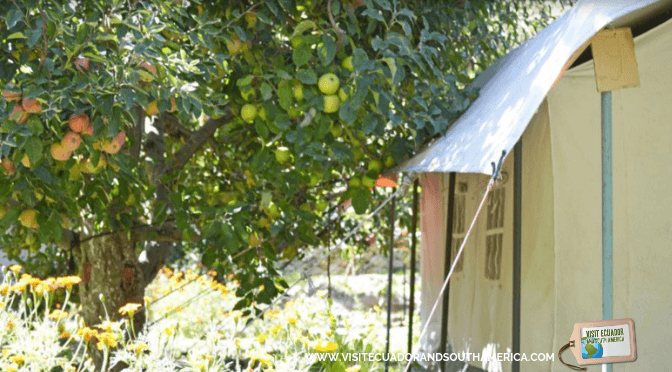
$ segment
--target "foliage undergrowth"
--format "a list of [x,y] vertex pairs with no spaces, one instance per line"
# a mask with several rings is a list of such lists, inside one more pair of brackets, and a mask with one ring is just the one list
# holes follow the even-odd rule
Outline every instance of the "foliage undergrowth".
[[[86,351],[88,347],[94,347],[110,357],[104,368],[124,364],[126,371],[373,371],[382,370],[382,363],[360,361],[356,363],[336,362],[319,362],[308,353],[360,353],[381,352],[375,345],[375,325],[355,330],[346,316],[334,314],[330,301],[319,297],[290,299],[268,310],[255,320],[234,308],[238,300],[235,294],[238,284],[230,279],[225,285],[213,279],[216,272],[200,273],[191,269],[180,271],[165,268],[148,289],[144,304],[128,304],[120,309],[107,309],[108,316],[97,325],[86,327],[78,311],[82,308],[69,299],[81,281],[77,276],[41,279],[22,272],[22,268],[16,265],[2,271],[0,289],[0,370],[12,372],[25,371],[96,371],[96,367]],[[144,311],[148,320],[143,330],[134,330],[129,319]],[[114,310],[123,315],[122,321],[110,322],[109,316]]]

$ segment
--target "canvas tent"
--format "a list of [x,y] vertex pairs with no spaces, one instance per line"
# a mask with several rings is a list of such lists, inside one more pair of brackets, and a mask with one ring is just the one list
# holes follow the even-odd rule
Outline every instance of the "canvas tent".
[[[568,341],[575,323],[602,319],[606,310],[614,318],[631,318],[635,321],[638,361],[613,365],[613,371],[650,371],[672,369],[672,362],[667,349],[672,340],[672,288],[669,284],[672,232],[672,118],[672,29],[671,0],[609,1],[581,1],[529,41],[483,73],[481,95],[445,136],[396,169],[405,172],[419,172],[423,193],[420,204],[422,237],[421,245],[422,319],[424,323],[443,283],[449,172],[456,172],[452,235],[453,255],[482,196],[492,170],[490,162],[497,162],[503,150],[508,154],[503,167],[503,179],[491,193],[449,286],[448,337],[451,350],[480,353],[516,351],[523,353],[556,353],[554,361],[471,365],[487,370],[566,371],[557,358],[558,349]],[[597,91],[593,59],[570,67],[574,59],[599,31],[607,27],[651,28],[642,33],[635,32],[635,52],[640,86],[601,94]],[[520,190],[520,301],[514,301],[514,188]],[[422,351],[435,351],[442,319],[435,315],[422,342]],[[518,156],[520,171],[515,173],[513,147],[521,139],[522,146]],[[613,221],[612,242],[602,230],[609,220]],[[611,180],[613,197],[603,191],[603,178]],[[609,121],[612,135],[602,133],[601,121]],[[602,273],[612,271],[613,285],[609,286]],[[612,151],[604,152],[603,135]],[[603,213],[610,212],[614,218],[603,221]],[[519,345],[513,345],[516,332],[519,336]],[[611,244],[613,253],[602,250]],[[570,352],[564,358],[574,362]],[[520,318],[513,312],[518,305]],[[611,175],[605,170],[610,163]]]

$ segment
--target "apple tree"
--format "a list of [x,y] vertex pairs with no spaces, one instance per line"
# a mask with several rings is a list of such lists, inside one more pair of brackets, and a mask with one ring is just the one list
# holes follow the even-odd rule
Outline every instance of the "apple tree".
[[301,255],[306,247],[319,247],[351,225],[335,216],[336,206],[348,200],[358,214],[366,213],[384,194],[373,187],[380,173],[405,159],[430,139],[441,135],[478,94],[467,86],[474,75],[548,21],[547,4],[538,2],[350,0],[308,1],[93,0],[73,2],[50,0],[1,1],[0,6],[0,159],[0,245],[12,258],[28,250],[30,259],[48,271],[59,261],[81,275],[80,295],[86,324],[97,324],[103,311],[99,295],[103,293],[109,310],[130,302],[143,303],[144,289],[173,252],[198,252],[205,266],[236,275],[241,284],[241,307],[271,300],[285,286],[273,264],[279,259]]

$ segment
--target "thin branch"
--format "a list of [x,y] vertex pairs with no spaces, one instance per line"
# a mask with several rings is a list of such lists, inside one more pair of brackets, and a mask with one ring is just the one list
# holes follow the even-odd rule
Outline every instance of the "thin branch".
[[175,153],[171,162],[171,166],[167,173],[170,173],[181,170],[201,147],[205,143],[213,136],[217,129],[234,118],[230,108],[227,107],[224,116],[216,119],[209,119],[201,128],[194,132],[182,147]]
[[[138,225],[131,227],[131,232],[136,240],[137,241],[149,241],[178,242],[183,240],[181,232],[173,225],[156,226],[148,225]],[[105,236],[116,234],[123,231],[115,230],[117,231],[107,231],[94,235],[89,236],[80,240],[80,243],[82,243]],[[195,234],[194,241],[200,238]]]
[[143,108],[137,105],[134,108],[136,117],[135,124],[133,129],[134,139],[135,141],[130,151],[130,157],[138,161],[142,145],[143,135],[144,130],[145,114]]

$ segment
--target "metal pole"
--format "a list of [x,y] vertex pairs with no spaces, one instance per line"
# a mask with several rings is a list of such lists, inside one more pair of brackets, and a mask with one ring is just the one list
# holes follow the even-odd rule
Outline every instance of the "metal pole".
[[[521,138],[514,148],[514,208],[513,217],[514,221],[513,242],[513,301],[512,324],[512,352],[514,355],[520,353],[521,311],[522,253],[521,245],[522,219],[522,141]],[[511,370],[513,372],[520,372],[520,361],[513,359]]]
[[417,178],[413,185],[413,200],[412,211],[411,234],[411,246],[410,269],[410,283],[409,306],[408,347],[408,353],[412,355],[413,343],[413,319],[415,303],[414,299],[415,293],[416,256],[417,236],[418,201],[418,190],[419,182]]
[[[388,255],[389,259],[388,268],[388,277],[387,300],[387,323],[386,346],[386,354],[389,354],[390,346],[391,315],[392,309],[392,281],[393,259],[394,238],[395,208],[396,197],[392,197],[390,205],[389,224],[389,242]],[[385,372],[389,371],[389,358],[386,358],[385,365]],[[396,190],[395,188],[392,190],[393,194]]]
[[[613,319],[613,230],[612,207],[613,203],[612,194],[612,98],[612,92],[608,91],[601,93],[602,123],[602,270],[602,288],[603,320]],[[612,364],[602,364],[602,372],[612,372]]]
[[[448,203],[447,212],[446,239],[445,248],[444,279],[448,276],[452,262],[451,259],[452,237],[453,237],[454,203],[456,176],[454,172],[451,172],[449,178]],[[443,298],[441,324],[441,333],[439,353],[444,355],[447,351],[448,323],[449,301],[450,282],[446,288]],[[445,372],[445,359],[440,360],[440,371]]]

